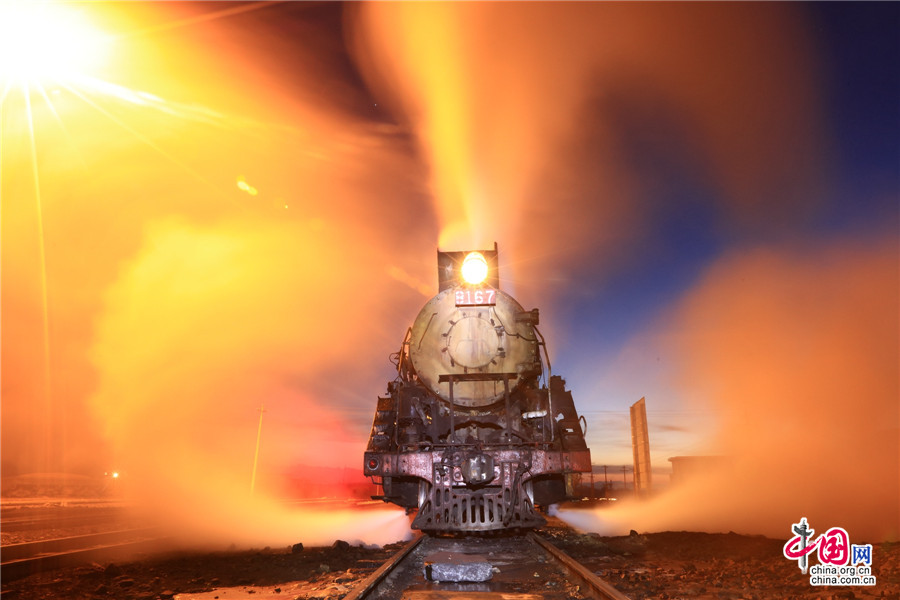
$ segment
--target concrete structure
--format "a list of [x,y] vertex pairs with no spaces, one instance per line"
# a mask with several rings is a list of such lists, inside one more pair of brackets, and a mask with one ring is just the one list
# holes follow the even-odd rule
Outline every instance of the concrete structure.
[[649,493],[651,488],[651,473],[649,440],[645,401],[643,397],[630,408],[634,470],[634,486],[636,495],[645,495]]
[[490,580],[493,574],[493,566],[482,555],[473,555],[451,552],[436,552],[424,558],[424,575],[427,580],[441,582],[482,582]]

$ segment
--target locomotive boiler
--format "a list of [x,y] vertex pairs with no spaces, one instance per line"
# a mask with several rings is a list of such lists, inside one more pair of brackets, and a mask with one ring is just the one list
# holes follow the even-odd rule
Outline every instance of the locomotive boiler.
[[397,367],[397,377],[387,385],[387,395],[378,398],[371,435],[364,458],[364,473],[382,488],[380,499],[417,511],[411,527],[432,532],[474,532],[537,527],[546,523],[539,510],[572,497],[576,474],[591,470],[590,452],[585,443],[583,425],[564,380],[551,374],[544,340],[538,329],[539,309],[525,310],[513,297],[500,290],[496,243],[493,250],[464,252],[438,252],[439,293],[426,303],[405,335],[399,352],[392,356]]

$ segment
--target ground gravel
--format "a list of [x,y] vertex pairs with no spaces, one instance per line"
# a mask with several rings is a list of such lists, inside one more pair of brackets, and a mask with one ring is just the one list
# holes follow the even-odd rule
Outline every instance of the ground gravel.
[[[556,521],[540,532],[634,600],[650,599],[749,600],[822,600],[884,598],[900,600],[900,544],[881,543],[874,547],[872,568],[879,585],[872,587],[812,586],[794,562],[782,557],[783,540],[729,533],[665,532],[612,537],[578,533]],[[214,552],[178,552],[129,562],[86,565],[2,582],[3,600],[43,600],[72,598],[162,600],[225,588],[265,588],[268,593],[279,594],[284,588],[286,598],[340,600],[357,582],[376,569],[380,563],[403,546],[403,541],[383,547],[361,547],[337,541],[331,548],[271,548]]]

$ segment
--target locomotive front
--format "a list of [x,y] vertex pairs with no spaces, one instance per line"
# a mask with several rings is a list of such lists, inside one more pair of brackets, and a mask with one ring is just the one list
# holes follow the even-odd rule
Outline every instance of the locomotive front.
[[364,459],[364,473],[382,487],[381,499],[418,511],[411,526],[425,531],[468,532],[537,527],[546,523],[537,510],[572,497],[576,473],[591,471],[590,453],[585,444],[582,424],[564,380],[550,374],[544,341],[538,330],[538,309],[527,311],[513,298],[500,290],[496,244],[492,251],[438,252],[439,293],[426,303],[406,335],[397,356],[398,377],[388,384],[387,395],[378,399],[372,431]]

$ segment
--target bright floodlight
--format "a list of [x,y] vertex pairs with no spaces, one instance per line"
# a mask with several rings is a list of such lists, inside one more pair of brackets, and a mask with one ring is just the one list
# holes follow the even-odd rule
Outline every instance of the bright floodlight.
[[473,285],[482,283],[486,278],[488,274],[488,266],[485,258],[480,252],[470,252],[464,259],[461,269],[461,273],[464,280],[468,283]]
[[95,62],[100,48],[108,39],[92,26],[79,7],[60,2],[40,2],[20,0],[0,0],[0,80],[24,80],[61,79],[80,74]]

